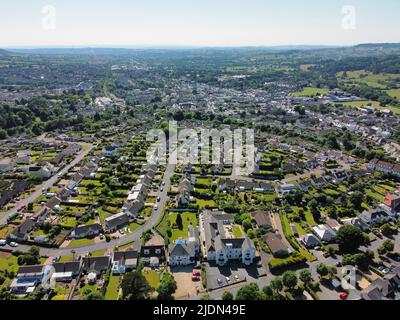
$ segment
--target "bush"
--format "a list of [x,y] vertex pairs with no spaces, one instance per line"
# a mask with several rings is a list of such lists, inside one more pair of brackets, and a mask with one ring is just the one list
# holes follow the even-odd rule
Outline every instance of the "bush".
[[276,270],[297,264],[306,262],[307,260],[304,256],[300,254],[295,252],[290,256],[286,258],[282,259],[278,258],[272,258],[268,263],[270,270]]

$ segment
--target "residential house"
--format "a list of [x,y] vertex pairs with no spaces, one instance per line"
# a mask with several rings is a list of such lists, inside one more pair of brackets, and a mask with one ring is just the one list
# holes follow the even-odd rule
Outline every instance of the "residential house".
[[13,293],[20,294],[26,294],[31,293],[35,290],[36,286],[41,283],[45,275],[49,273],[49,269],[42,265],[33,265],[31,266],[23,266],[19,267],[16,278],[11,282],[10,288]]
[[335,232],[339,231],[339,230],[341,226],[339,222],[337,220],[333,219],[327,219],[325,223],[326,225],[327,226],[333,230]]
[[390,211],[385,208],[381,207],[378,208],[366,210],[361,213],[361,219],[369,225],[380,224],[388,222],[392,220],[394,216]]
[[300,242],[307,248],[315,248],[315,247],[320,245],[320,241],[319,240],[315,235],[311,234],[307,234],[300,237]]
[[316,235],[319,240],[325,242],[330,242],[335,238],[336,234],[336,232],[327,226],[325,225],[319,225],[312,228],[312,232]]
[[51,177],[55,172],[55,170],[53,166],[49,164],[47,164],[43,166],[32,166],[28,168],[28,172],[27,173],[30,177],[34,178],[43,179],[47,179]]
[[289,255],[289,251],[287,246],[283,243],[281,235],[270,233],[267,234],[262,236],[262,238],[269,248],[274,257],[281,257],[279,258],[285,257]]
[[36,222],[30,219],[26,219],[25,221],[21,223],[18,227],[16,227],[12,233],[8,236],[10,240],[18,242],[25,242],[29,240],[29,233],[34,229]]
[[224,266],[231,260],[239,260],[245,265],[251,265],[255,257],[256,250],[253,241],[247,237],[239,238],[235,238],[232,231],[233,217],[234,216],[219,212],[211,212],[207,211],[201,214],[200,221],[204,221],[201,227],[201,234],[203,250],[203,257],[210,261],[215,261],[220,266]]
[[97,236],[101,233],[103,232],[103,227],[99,224],[93,224],[91,225],[84,225],[76,227],[71,233],[71,238],[77,239],[88,238],[93,238]]
[[83,270],[86,274],[95,273],[97,277],[108,270],[110,266],[110,256],[92,257],[88,256],[83,259]]
[[269,229],[267,228],[272,228],[272,225],[270,217],[268,212],[266,211],[259,211],[261,210],[253,212],[252,211],[251,215],[255,222],[257,226],[257,227],[262,228]]
[[141,247],[140,260],[143,264],[143,265],[153,267],[158,267],[163,264],[164,264],[165,260],[165,249],[164,245],[146,245]]
[[53,272],[51,279],[57,282],[70,282],[76,277],[79,275],[81,268],[81,261],[69,261],[71,262],[62,263],[58,262],[53,264],[54,270],[54,274]]
[[114,232],[122,228],[127,226],[129,223],[130,219],[127,213],[125,212],[121,212],[121,213],[110,216],[105,219],[106,231],[113,232]]
[[138,256],[138,252],[135,250],[127,250],[125,251],[114,251],[112,258],[112,273],[115,275],[119,275],[124,274],[129,271],[135,270],[137,266]]
[[191,226],[190,224],[188,234],[188,239],[176,240],[173,244],[169,245],[169,263],[171,266],[182,265],[187,265],[195,263],[197,257],[200,251],[199,228]]
[[395,193],[391,193],[387,195],[384,201],[384,205],[394,214],[397,214],[400,210],[400,194]]
[[278,192],[282,195],[291,194],[289,193],[294,193],[297,189],[295,185],[291,184],[283,184],[278,187]]
[[343,219],[341,220],[343,224],[349,224],[357,227],[363,231],[369,231],[370,229],[368,224],[358,217],[353,217],[355,218]]

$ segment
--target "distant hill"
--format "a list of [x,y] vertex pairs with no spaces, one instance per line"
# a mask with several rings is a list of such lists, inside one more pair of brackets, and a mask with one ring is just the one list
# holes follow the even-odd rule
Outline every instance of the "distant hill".
[[10,52],[7,51],[3,49],[0,49],[0,56],[6,56],[10,55]]
[[400,49],[400,43],[368,43],[364,44],[360,44],[355,46],[355,48],[359,48],[374,49]]

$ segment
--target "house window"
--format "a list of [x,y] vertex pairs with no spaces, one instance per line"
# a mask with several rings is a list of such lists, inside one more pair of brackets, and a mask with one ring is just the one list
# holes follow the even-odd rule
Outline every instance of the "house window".
[[157,255],[161,254],[161,249],[156,249],[155,252]]
[[144,253],[145,255],[149,255],[150,254],[150,250],[146,249],[145,248]]

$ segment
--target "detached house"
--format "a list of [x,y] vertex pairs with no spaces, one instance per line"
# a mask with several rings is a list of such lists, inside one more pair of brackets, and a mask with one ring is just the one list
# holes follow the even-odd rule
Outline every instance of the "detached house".
[[361,219],[369,225],[380,224],[385,223],[391,221],[394,217],[395,215],[393,214],[388,210],[384,208],[377,208],[375,209],[365,210],[361,215]]
[[199,235],[199,229],[189,225],[188,237],[187,239],[177,240],[173,244],[169,245],[169,263],[171,266],[182,265],[187,265],[195,263],[195,262],[200,250]]
[[128,214],[124,212],[118,214],[116,214],[105,219],[106,230],[112,232],[114,232],[128,225],[130,220]]
[[91,225],[85,225],[76,227],[71,233],[71,237],[76,239],[89,238],[93,238],[99,235],[103,230],[102,226],[99,224],[95,224]]
[[336,236],[336,232],[329,227],[324,225],[319,225],[312,228],[312,230],[313,232],[320,241],[328,242],[332,241],[335,237]]
[[126,251],[115,251],[112,258],[112,273],[115,275],[119,275],[124,274],[129,271],[135,270],[137,266],[138,256],[138,252],[135,250],[128,250]]
[[255,257],[256,251],[253,241],[248,238],[235,238],[232,231],[233,217],[234,216],[219,212],[207,212],[202,213],[200,220],[204,222],[201,228],[201,238],[203,249],[203,256],[209,261],[215,261],[220,266],[224,266],[231,260],[239,260],[245,265],[251,265]]

